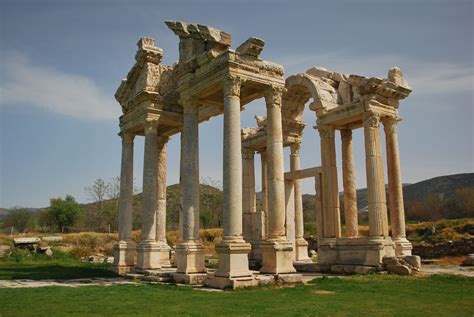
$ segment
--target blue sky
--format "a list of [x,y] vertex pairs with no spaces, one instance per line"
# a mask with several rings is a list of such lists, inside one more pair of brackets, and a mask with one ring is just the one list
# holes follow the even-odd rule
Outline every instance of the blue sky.
[[[178,20],[209,25],[233,34],[233,49],[251,36],[261,37],[266,43],[262,58],[284,64],[285,77],[317,65],[339,72],[384,77],[391,66],[400,66],[414,92],[400,104],[400,113],[404,120],[399,126],[399,137],[403,182],[410,183],[441,175],[474,172],[474,133],[473,122],[474,94],[473,1],[335,1],[331,2],[303,1],[41,1],[2,0],[0,7],[0,207],[24,206],[33,207],[47,207],[50,198],[72,194],[80,202],[88,202],[83,188],[98,178],[110,179],[120,174],[121,141],[117,135],[120,107],[113,97],[115,90],[133,64],[137,40],[143,36],[151,36],[164,51],[163,63],[172,65],[178,58],[178,39],[164,24],[164,20]],[[222,116],[200,125],[200,162],[201,178],[222,179]],[[315,114],[306,108],[304,116],[307,126],[304,133],[302,156],[302,168],[320,165],[319,137],[312,128],[315,123]],[[357,186],[366,187],[362,130],[354,133]],[[179,153],[179,135],[169,142],[168,159],[168,184],[175,184],[178,179]],[[242,114],[242,126],[255,126],[254,114],[266,114],[262,101],[255,101]],[[143,138],[137,138],[135,144],[135,178],[139,188],[142,180]],[[260,187],[260,163],[256,156],[257,189]],[[305,181],[304,192],[314,192],[311,182]],[[285,162],[288,170],[288,149],[285,149]]]

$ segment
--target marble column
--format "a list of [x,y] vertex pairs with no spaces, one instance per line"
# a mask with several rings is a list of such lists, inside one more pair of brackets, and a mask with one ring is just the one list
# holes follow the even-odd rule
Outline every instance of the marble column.
[[322,185],[321,183],[322,205],[323,230],[322,235],[323,239],[331,239],[341,237],[339,197],[336,160],[334,127],[329,125],[319,125],[318,130],[320,135],[321,147]]
[[[304,228],[303,205],[301,184],[301,180],[297,179],[298,180],[294,180],[294,193],[295,227],[295,261],[300,262],[310,262],[311,260],[308,255],[308,242],[304,238]],[[290,153],[290,171],[296,171],[301,169],[300,156],[300,150],[301,142],[296,142],[290,146],[291,155]]]
[[255,214],[256,210],[255,176],[254,163],[254,150],[246,148],[242,149],[242,185],[243,193],[242,191],[243,225],[243,236],[245,241],[251,243],[252,239],[253,226],[252,223],[253,214]]
[[342,149],[342,173],[344,193],[344,211],[346,232],[346,236],[351,238],[358,236],[358,218],[357,199],[355,179],[354,159],[352,137],[352,130],[348,129],[343,129],[339,132],[341,133]]
[[395,117],[387,117],[382,120],[384,126],[386,141],[386,150],[388,179],[390,211],[392,238],[394,242],[396,255],[400,256],[405,255],[411,255],[412,246],[410,242],[406,239],[405,220],[403,197],[403,189],[402,184],[400,162],[398,142],[398,138],[397,125],[400,119]]
[[281,113],[282,95],[284,88],[279,86],[271,86],[265,92],[265,98],[267,110],[267,165],[268,195],[267,199],[268,217],[268,235],[266,240],[262,245],[263,266],[259,272],[275,274],[296,272],[293,266],[293,250],[291,242],[287,240],[285,229],[285,192],[284,175],[283,152],[282,119]]
[[380,135],[380,115],[374,112],[369,112],[364,115],[364,130],[365,142],[366,164],[367,189],[369,224],[369,233],[370,237],[388,237],[388,225],[386,203],[385,185],[384,178],[384,173],[381,150]]
[[268,185],[267,170],[267,156],[266,151],[260,152],[261,162],[261,184],[262,188],[261,192],[262,212],[263,213],[262,217],[263,221],[262,226],[262,239],[265,239],[268,235],[268,188],[267,183]]
[[[198,117],[199,101],[192,98],[187,98],[183,100],[183,131],[182,162],[183,166],[182,171],[183,219],[183,241],[177,245],[176,250],[177,273],[185,274],[200,273],[205,273],[205,249],[200,242],[199,233],[199,205],[200,201],[199,196],[199,140]],[[183,277],[182,281],[188,281],[192,284],[191,279]]]
[[149,269],[156,269],[160,268],[160,253],[159,247],[156,241],[156,217],[158,209],[157,184],[158,176],[158,158],[157,143],[158,137],[157,133],[158,123],[158,119],[148,119],[145,123],[145,141],[143,175],[143,204],[142,227],[141,240],[137,249],[137,268],[142,270]]
[[157,190],[158,202],[156,220],[157,220],[156,229],[156,240],[160,248],[160,265],[170,266],[170,252],[171,248],[168,246],[166,238],[166,196],[167,192],[166,173],[166,155],[167,143],[169,138],[160,136],[158,139],[158,159]]
[[178,233],[177,244],[183,241],[183,192],[184,164],[184,140],[183,135],[184,135],[183,131],[181,131],[180,136],[180,179],[179,177],[180,183],[180,203],[179,207],[178,224]]
[[218,268],[214,276],[218,277],[231,278],[247,276],[251,276],[248,265],[248,254],[251,249],[250,244],[245,242],[242,235],[242,161],[240,115],[240,90],[241,82],[239,78],[229,77],[223,81],[224,99],[224,130],[223,163],[223,180],[224,202],[223,216],[224,224],[224,235],[223,239],[216,247],[219,259]]
[[120,133],[122,140],[122,156],[121,167],[120,186],[119,209],[119,241],[114,247],[114,269],[120,274],[128,273],[135,264],[136,252],[136,246],[132,238],[132,224],[133,202],[133,169],[134,139],[135,135],[130,133]]

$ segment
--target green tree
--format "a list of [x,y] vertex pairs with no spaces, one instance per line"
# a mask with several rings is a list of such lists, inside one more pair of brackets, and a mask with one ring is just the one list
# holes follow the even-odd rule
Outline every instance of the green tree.
[[50,207],[48,211],[48,217],[57,228],[61,230],[61,232],[68,231],[68,227],[73,226],[80,213],[81,209],[78,203],[76,202],[74,197],[70,195],[66,195],[65,199],[59,198],[54,198],[50,199]]
[[23,233],[25,232],[32,222],[32,218],[33,214],[28,208],[16,207],[14,207],[9,211],[6,222],[6,226],[10,227],[14,227],[18,232]]

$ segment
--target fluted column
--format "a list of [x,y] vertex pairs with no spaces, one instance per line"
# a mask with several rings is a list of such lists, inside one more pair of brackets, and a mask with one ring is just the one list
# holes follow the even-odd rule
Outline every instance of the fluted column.
[[251,249],[250,244],[245,242],[242,235],[242,160],[240,118],[240,90],[241,82],[239,78],[233,77],[228,77],[223,81],[224,103],[224,125],[223,178],[224,204],[223,214],[224,224],[224,235],[223,240],[215,247],[219,257],[218,269],[215,273],[215,277],[222,277],[229,278],[245,276],[250,276],[251,274],[248,268],[248,262],[247,255]]
[[250,242],[253,240],[253,225],[252,220],[256,210],[255,176],[254,163],[254,156],[255,152],[251,149],[244,148],[242,151],[242,185],[243,191],[242,195],[243,221],[243,236],[245,241]]
[[268,237],[268,188],[267,183],[268,185],[267,168],[267,153],[264,151],[260,152],[261,164],[261,186],[262,188],[261,193],[262,211],[263,213],[262,238]]
[[158,172],[157,176],[158,180],[157,189],[158,202],[156,219],[157,223],[156,228],[156,240],[160,247],[160,261],[161,265],[170,265],[169,256],[170,248],[167,243],[166,236],[166,196],[167,192],[166,173],[167,172],[166,155],[167,144],[169,137],[158,137],[158,141],[157,145],[158,149]]
[[119,241],[131,241],[132,227],[133,197],[133,157],[134,139],[135,135],[127,133],[121,135],[122,139],[122,157],[121,168],[120,187],[119,210]]
[[114,247],[114,266],[116,271],[120,274],[128,272],[135,264],[136,246],[132,239],[132,224],[133,202],[133,174],[134,134],[126,133],[120,133],[122,140],[122,152],[121,167],[120,186],[119,209],[119,241]]
[[157,183],[158,177],[158,158],[157,143],[158,137],[157,133],[158,123],[158,119],[147,119],[144,129],[145,133],[144,166],[143,164],[143,206],[142,225],[141,240],[137,250],[138,251],[137,266],[140,269],[152,269],[160,267],[160,255],[158,245],[156,242],[156,219],[158,203],[158,199],[157,192],[158,188]]
[[[301,185],[301,180],[297,179],[298,180],[294,180],[294,188],[295,222],[295,261],[299,262],[306,261],[311,261],[308,255],[308,242],[304,238],[304,226],[303,205]],[[296,171],[301,169],[300,154],[300,148],[301,144],[300,141],[295,143],[290,146],[291,155],[290,153],[290,171]]]
[[403,185],[401,177],[400,157],[399,154],[398,137],[397,124],[401,119],[397,117],[387,117],[383,119],[386,141],[386,151],[389,194],[390,214],[392,237],[396,246],[397,255],[410,255],[412,247],[408,240],[406,238],[404,205],[403,200]]
[[384,237],[388,236],[388,226],[384,177],[383,163],[382,161],[380,137],[380,115],[374,112],[369,112],[364,115],[364,129],[365,141],[366,163],[367,187],[368,208],[369,220],[369,235],[372,237]]
[[199,139],[198,118],[199,100],[192,98],[186,98],[182,100],[183,104],[183,144],[181,148],[182,170],[182,174],[183,216],[182,224],[183,232],[183,239],[177,246],[176,250],[177,272],[183,274],[196,273],[205,272],[204,258],[205,254],[199,238]]
[[184,167],[184,135],[183,131],[181,131],[180,138],[180,174],[179,178],[180,182],[180,203],[179,207],[178,224],[178,236],[177,243],[182,242],[183,240],[183,189]]
[[336,159],[335,144],[335,139],[334,135],[335,131],[334,127],[329,125],[321,125],[317,127],[320,135],[321,147],[322,185],[322,200],[323,210],[322,214],[323,218],[323,227],[322,238],[338,238],[341,236],[339,203]]
[[355,179],[354,162],[352,135],[352,130],[348,129],[341,129],[342,153],[342,164],[344,195],[344,209],[346,232],[346,237],[358,237],[358,219],[357,200]]
[[268,234],[267,239],[262,245],[262,254],[263,258],[261,272],[277,274],[294,272],[293,261],[293,251],[292,243],[286,239],[285,222],[285,190],[284,175],[283,152],[282,118],[281,114],[282,95],[285,88],[278,86],[271,86],[265,92],[265,98],[267,110],[267,138],[266,149],[267,155],[268,203]]

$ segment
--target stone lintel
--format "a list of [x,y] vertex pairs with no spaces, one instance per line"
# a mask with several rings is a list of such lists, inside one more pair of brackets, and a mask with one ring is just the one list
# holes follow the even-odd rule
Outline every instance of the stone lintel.
[[314,168],[309,168],[300,170],[285,172],[283,177],[287,180],[296,180],[306,178],[316,177],[318,175],[322,173],[322,168],[320,167],[312,167]]

